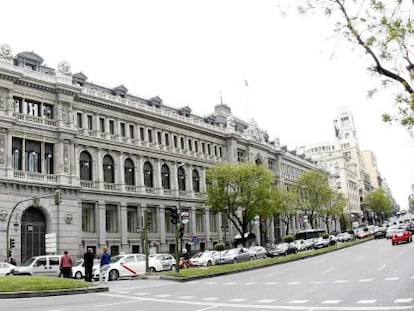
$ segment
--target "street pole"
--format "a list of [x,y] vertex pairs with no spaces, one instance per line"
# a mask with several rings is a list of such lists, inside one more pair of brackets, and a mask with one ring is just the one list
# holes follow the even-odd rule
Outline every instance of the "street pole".
[[148,209],[145,209],[144,216],[143,232],[144,238],[144,245],[145,263],[145,270],[148,274],[149,270],[149,258],[148,231],[148,221],[149,223]]

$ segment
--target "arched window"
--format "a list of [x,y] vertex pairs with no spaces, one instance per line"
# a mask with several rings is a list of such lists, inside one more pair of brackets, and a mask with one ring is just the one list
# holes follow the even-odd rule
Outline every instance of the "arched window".
[[183,167],[179,167],[177,171],[178,185],[179,190],[181,191],[185,191],[186,189],[185,171],[184,171]]
[[83,180],[87,180],[91,181],[92,179],[92,160],[91,156],[87,151],[83,151],[80,155],[80,179]]
[[144,179],[144,183],[145,187],[152,188],[153,186],[153,170],[152,166],[150,162],[145,162],[143,167]]
[[13,169],[17,170],[21,170],[21,162],[22,164],[21,157],[21,152],[20,150],[16,148],[13,152]]
[[124,163],[124,181],[126,185],[135,185],[135,176],[134,165],[133,161],[129,158],[127,158]]
[[168,166],[164,164],[161,168],[161,177],[162,185],[163,189],[170,189],[170,173],[169,168]]
[[192,183],[193,191],[196,192],[200,192],[200,180],[198,171],[195,168],[192,172]]
[[104,178],[104,182],[109,183],[114,183],[114,162],[111,156],[109,155],[105,155],[105,156],[103,159],[103,168]]

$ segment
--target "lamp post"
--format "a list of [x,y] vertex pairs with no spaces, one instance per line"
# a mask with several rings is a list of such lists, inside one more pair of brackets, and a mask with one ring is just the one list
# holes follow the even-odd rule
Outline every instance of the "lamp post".
[[226,216],[223,220],[223,222],[221,228],[224,234],[224,242],[227,249],[227,231],[229,227],[228,225],[227,214],[226,212]]
[[[181,219],[180,214],[181,210],[180,203],[180,176],[178,176],[178,170],[185,165],[184,163],[180,163],[177,167],[177,207],[175,213],[176,217],[176,221],[175,226],[176,224],[175,233],[175,249],[176,267],[176,271],[178,274],[179,270],[179,245],[180,235]],[[181,243],[181,248],[182,246],[182,241]]]

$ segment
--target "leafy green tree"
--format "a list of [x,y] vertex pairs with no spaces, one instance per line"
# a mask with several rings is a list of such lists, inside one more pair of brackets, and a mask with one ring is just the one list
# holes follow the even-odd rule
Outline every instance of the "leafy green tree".
[[320,212],[320,216],[323,222],[324,222],[327,229],[327,233],[329,234],[330,233],[329,222],[332,218],[336,219],[336,218],[341,216],[345,207],[346,207],[347,203],[347,201],[343,195],[343,194],[333,189],[331,189],[331,193],[329,195],[330,198],[326,203],[321,209]]
[[410,129],[414,124],[414,91],[413,87],[414,67],[413,51],[414,41],[413,35],[414,31],[413,23],[414,1],[410,0],[389,0],[385,1],[375,0],[364,1],[358,0],[303,0],[298,7],[301,13],[309,14],[313,11],[318,10],[336,22],[333,32],[340,38],[344,38],[354,47],[359,47],[359,51],[364,52],[368,57],[369,71],[379,79],[378,88],[368,91],[368,95],[373,95],[380,89],[392,87],[395,94],[395,109],[383,114],[383,122],[397,122]]
[[367,195],[366,200],[367,208],[374,213],[376,219],[378,219],[382,222],[385,218],[388,218],[391,214],[393,209],[392,206],[393,206],[391,201],[383,189],[379,188],[372,192]]
[[292,219],[296,216],[298,212],[299,198],[298,193],[295,188],[290,188],[288,189],[280,187],[275,190],[274,205],[273,203],[272,207],[274,215],[278,215],[280,220],[284,223],[285,227],[285,235],[288,235],[290,230],[290,226]]
[[207,190],[208,198],[206,204],[212,207],[212,213],[224,213],[229,221],[233,224],[235,229],[240,233],[242,243],[244,246],[246,241],[245,235],[248,231],[249,226],[257,215],[268,216],[274,203],[274,187],[275,175],[264,166],[251,163],[235,164],[225,163],[209,168],[207,175]]
[[312,228],[314,229],[316,225],[317,218],[321,213],[322,209],[328,204],[331,198],[331,191],[326,174],[319,170],[314,170],[303,173],[298,179],[297,182],[297,188],[299,197],[300,205],[301,210],[307,215],[308,221]]

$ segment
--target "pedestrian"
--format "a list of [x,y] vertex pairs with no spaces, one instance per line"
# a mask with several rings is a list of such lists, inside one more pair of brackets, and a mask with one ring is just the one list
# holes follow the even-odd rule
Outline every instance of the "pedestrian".
[[94,256],[92,248],[88,248],[83,257],[84,261],[85,275],[85,281],[88,282],[92,282],[93,275],[92,274],[94,258]]
[[64,278],[71,278],[72,276],[72,266],[73,264],[71,256],[69,256],[68,251],[67,252],[65,249],[64,254],[61,259],[60,268],[60,270]]
[[103,249],[103,254],[101,255],[100,262],[100,282],[102,282],[104,280],[106,283],[108,280],[108,275],[107,275],[110,265],[111,256],[110,255],[108,252],[107,246],[106,248],[105,246]]
[[12,257],[9,259],[9,263],[16,266],[17,265],[16,260]]

